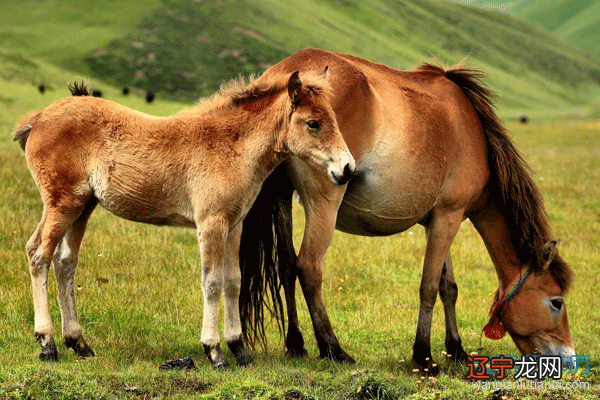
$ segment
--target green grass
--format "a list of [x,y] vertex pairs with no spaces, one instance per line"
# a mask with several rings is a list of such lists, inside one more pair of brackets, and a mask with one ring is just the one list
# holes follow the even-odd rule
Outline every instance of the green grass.
[[[30,280],[23,247],[41,216],[41,202],[19,147],[10,140],[11,125],[26,108],[42,108],[51,98],[37,94],[24,83],[21,94],[12,86],[5,84],[5,95],[16,100],[3,103],[0,118],[0,328],[0,397],[9,399],[30,398],[224,398],[309,399],[375,398],[454,399],[496,398],[491,390],[476,390],[462,378],[468,370],[445,363],[442,356],[444,331],[442,306],[436,307],[432,332],[433,352],[446,371],[434,382],[416,384],[420,377],[411,372],[410,359],[417,317],[420,268],[425,244],[423,230],[418,227],[388,238],[368,238],[336,233],[326,259],[324,295],[337,336],[345,349],[358,360],[357,366],[344,366],[316,359],[317,351],[304,301],[299,293],[300,317],[310,357],[300,360],[288,360],[283,357],[283,345],[274,323],[269,326],[269,351],[252,351],[257,363],[251,368],[234,367],[228,372],[212,371],[199,343],[202,312],[199,251],[193,230],[147,226],[124,221],[100,209],[92,216],[82,249],[76,281],[78,308],[84,334],[98,357],[81,361],[60,344],[58,363],[41,363],[37,358],[39,348],[33,337],[33,311]],[[532,167],[545,199],[556,237],[561,239],[560,252],[577,273],[576,285],[568,297],[570,324],[577,353],[591,355],[592,373],[574,379],[593,383],[592,390],[566,391],[510,391],[516,398],[591,399],[600,392],[599,350],[597,333],[600,317],[593,304],[595,291],[600,283],[597,272],[600,256],[596,243],[600,232],[600,168],[599,123],[588,121],[509,126]],[[481,341],[481,332],[497,281],[484,245],[472,226],[465,222],[451,250],[460,293],[457,309],[459,325],[466,350],[489,354],[515,354],[517,349],[508,337],[499,342]],[[156,114],[170,114],[179,106],[167,103],[147,104],[135,96],[123,97],[106,86],[107,94]],[[157,365],[172,357],[192,356],[199,370],[188,372],[160,372]],[[13,63],[41,71],[58,84],[50,96],[59,96],[62,73],[41,63],[33,65],[11,55]],[[54,282],[50,282],[51,312],[57,331],[57,342],[61,343],[60,322]],[[295,206],[295,240],[298,244],[302,233],[302,210]]]
[[[274,323],[269,326],[269,351],[252,351],[257,363],[251,368],[234,368],[226,373],[211,370],[199,343],[202,312],[199,253],[194,231],[141,225],[121,220],[100,209],[92,216],[82,249],[76,281],[79,314],[86,338],[98,357],[81,361],[61,344],[59,363],[41,363],[37,358],[39,347],[33,336],[33,311],[30,279],[23,247],[41,217],[41,201],[20,150],[10,139],[13,125],[27,110],[40,109],[69,94],[65,85],[78,75],[47,63],[51,56],[38,51],[36,59],[23,54],[27,48],[41,50],[40,35],[18,51],[0,49],[0,331],[0,398],[15,399],[27,398],[98,399],[129,398],[272,398],[289,399],[384,398],[451,399],[499,398],[490,391],[476,391],[463,378],[467,369],[442,362],[444,328],[442,307],[437,306],[433,326],[433,352],[446,370],[435,382],[416,384],[419,379],[405,360],[409,360],[416,325],[421,261],[425,243],[421,227],[387,238],[365,238],[336,233],[326,260],[324,295],[335,330],[344,348],[359,361],[352,367],[315,359],[318,353],[303,298],[298,294],[301,321],[310,356],[301,360],[287,360]],[[600,379],[597,328],[600,318],[592,305],[599,282],[597,271],[600,255],[596,244],[600,229],[600,167],[599,124],[591,121],[510,125],[541,187],[557,238],[561,238],[560,252],[577,272],[576,286],[567,298],[572,332],[578,354],[591,354],[592,374],[575,378],[594,383],[590,391],[512,391],[517,398],[582,399],[598,397]],[[459,286],[458,321],[467,351],[477,351],[496,280],[484,245],[469,222],[464,224],[451,250]],[[525,71],[520,79],[498,67],[490,68],[494,89],[511,93],[500,108],[504,116],[518,116],[522,104],[561,97],[568,90],[558,82],[543,83],[541,75]],[[106,98],[154,115],[171,115],[185,106],[159,99],[148,105],[138,91],[124,97],[117,89],[81,73],[92,87],[102,89]],[[345,30],[368,33],[370,5],[380,7],[384,4],[374,1],[349,9],[326,3],[316,10],[327,22],[337,15],[336,30],[346,21],[356,21]],[[527,109],[534,120],[577,112],[600,116],[598,104],[588,106],[577,94],[548,108],[547,102]],[[271,13],[283,15],[289,29],[305,29],[302,34],[314,39],[326,40],[309,29],[308,9],[316,4],[302,0],[286,8],[273,1]],[[158,365],[170,357],[192,356],[199,370],[188,372],[158,372]],[[103,17],[113,21],[132,17],[134,25],[165,10],[139,1],[138,14],[130,10]],[[517,351],[508,337],[500,342],[482,341],[482,354],[509,354]],[[397,41],[385,34],[364,37],[358,46],[374,53],[378,42],[383,50]],[[50,283],[51,312],[60,344],[60,320],[54,282]],[[257,24],[274,16],[256,11],[249,17],[267,33],[277,25]],[[96,42],[78,41],[76,51],[62,61],[88,51],[85,46],[99,46],[103,39],[95,36]],[[299,242],[302,231],[302,211],[296,206],[295,242]],[[416,3],[408,6],[419,16],[443,23]],[[39,22],[49,37],[61,32],[42,18]],[[351,45],[345,33],[329,39]],[[418,58],[409,45],[404,52],[399,46],[397,52]],[[389,27],[396,14],[384,8],[391,18],[380,25]],[[401,58],[381,52],[390,64]],[[66,33],[61,37],[65,47],[74,38]],[[41,82],[49,88],[42,96],[36,89]],[[16,23],[0,12],[4,23]],[[420,30],[417,22],[406,31]],[[81,19],[63,17],[75,24]],[[65,32],[80,28],[66,25]],[[302,42],[290,35],[296,46]],[[48,9],[60,3],[47,3]],[[115,37],[129,33],[120,30]]]
[[540,26],[575,45],[597,60],[600,60],[600,49],[597,45],[600,34],[600,2],[596,0],[515,0],[511,1],[499,0],[477,0],[471,3],[485,8],[502,10],[521,17],[528,21]]
[[39,0],[29,0],[24,3],[5,2],[0,5],[0,48],[34,57],[102,80],[116,86],[129,85],[158,92],[160,96],[189,102],[214,92],[222,81],[240,74],[259,73],[272,64],[302,48],[310,46],[349,53],[398,68],[408,69],[423,61],[432,61],[434,56],[451,65],[466,59],[469,64],[490,73],[490,84],[503,94],[499,104],[504,113],[514,118],[525,112],[536,117],[567,116],[584,113],[586,105],[599,96],[600,65],[566,42],[550,35],[541,29],[508,15],[440,0],[414,0],[409,2],[365,1],[263,0],[205,1],[143,0],[122,3],[93,1],[82,7],[76,2],[46,2]]

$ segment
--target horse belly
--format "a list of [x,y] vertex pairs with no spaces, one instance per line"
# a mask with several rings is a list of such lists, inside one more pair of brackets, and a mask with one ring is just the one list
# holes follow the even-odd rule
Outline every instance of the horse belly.
[[417,174],[408,174],[408,171],[401,171],[398,166],[375,166],[375,168],[361,168],[349,183],[343,200],[338,212],[336,228],[347,233],[368,236],[385,236],[405,231],[423,219],[435,205],[441,188],[441,183],[436,179],[420,179]]
[[114,167],[103,170],[101,168],[97,169],[90,180],[95,195],[103,207],[115,215],[128,220],[157,225],[184,226],[195,227],[192,209],[188,201],[182,197],[184,191],[171,188],[164,179],[149,179],[154,175],[150,173],[142,173],[126,166]]

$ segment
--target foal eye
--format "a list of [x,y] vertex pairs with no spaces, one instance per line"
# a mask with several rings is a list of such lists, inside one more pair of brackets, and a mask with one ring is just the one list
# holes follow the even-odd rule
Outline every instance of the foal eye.
[[315,120],[310,120],[305,124],[307,125],[309,129],[314,130],[319,129],[321,126],[319,122]]
[[556,311],[560,311],[564,303],[564,300],[561,298],[555,298],[550,300],[550,305],[552,309]]

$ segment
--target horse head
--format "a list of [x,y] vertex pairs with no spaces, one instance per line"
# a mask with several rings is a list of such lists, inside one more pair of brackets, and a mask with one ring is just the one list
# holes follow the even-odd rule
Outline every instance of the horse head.
[[503,295],[497,302],[504,302],[502,306],[493,311],[492,318],[497,317],[508,332],[522,354],[529,355],[555,355],[563,357],[563,361],[568,362],[570,357],[575,354],[573,342],[569,328],[566,303],[564,297],[572,281],[572,273],[569,267],[560,257],[555,247],[556,241],[545,244],[545,258],[542,265],[538,267],[519,274],[520,280],[515,279],[505,290]]
[[355,171],[355,161],[348,148],[339,129],[331,103],[331,89],[327,83],[327,67],[321,74],[305,74],[302,81],[297,70],[288,78],[288,92],[291,110],[289,126],[285,140],[285,145],[290,153],[295,155],[302,159],[314,168],[324,174],[335,184],[342,185],[349,181]]

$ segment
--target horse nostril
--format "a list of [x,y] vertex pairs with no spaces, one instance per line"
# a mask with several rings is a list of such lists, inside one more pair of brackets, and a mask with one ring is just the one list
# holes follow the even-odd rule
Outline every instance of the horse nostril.
[[354,167],[349,164],[351,163],[347,163],[344,168],[344,177],[346,180],[350,180],[350,179],[353,175],[355,171]]

